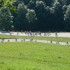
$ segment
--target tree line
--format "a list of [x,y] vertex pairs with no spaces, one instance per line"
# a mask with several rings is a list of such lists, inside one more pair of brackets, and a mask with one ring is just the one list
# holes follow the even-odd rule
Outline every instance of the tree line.
[[63,31],[70,31],[70,0],[0,0],[0,30],[4,30],[9,31],[7,30],[22,31],[49,31],[53,32],[58,31],[58,32]]

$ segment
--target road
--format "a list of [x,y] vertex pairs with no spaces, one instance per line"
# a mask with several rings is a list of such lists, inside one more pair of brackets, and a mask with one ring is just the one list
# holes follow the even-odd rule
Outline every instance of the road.
[[0,34],[8,35],[19,36],[39,36],[52,37],[65,37],[70,38],[70,31],[69,33],[65,32],[67,33],[60,32],[62,33],[49,33],[45,32],[47,33],[34,32],[0,32]]
[[[0,32],[0,34],[8,35],[17,36],[39,36],[52,37],[65,37],[70,38],[70,33],[46,33],[34,32]],[[29,39],[0,39],[0,42],[22,42],[20,41],[24,42],[23,41],[27,42],[28,41],[37,42],[46,43],[50,43],[62,45],[70,45],[70,42],[61,42],[53,41],[41,40]]]
[[47,43],[52,44],[65,45],[70,45],[70,42],[61,42],[53,41],[43,40],[31,39],[0,39],[0,42],[34,42]]

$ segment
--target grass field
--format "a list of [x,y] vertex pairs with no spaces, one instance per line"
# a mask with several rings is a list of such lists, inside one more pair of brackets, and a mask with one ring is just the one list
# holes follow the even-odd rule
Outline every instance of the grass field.
[[70,47],[68,46],[55,45],[51,44],[36,43],[30,42],[23,42],[19,43],[15,42],[16,43],[0,43],[0,70],[70,70]]
[[4,35],[0,35],[0,38],[30,38],[43,40],[49,40],[53,41],[66,42],[70,42],[70,38],[58,37],[40,37],[28,36],[12,36]]

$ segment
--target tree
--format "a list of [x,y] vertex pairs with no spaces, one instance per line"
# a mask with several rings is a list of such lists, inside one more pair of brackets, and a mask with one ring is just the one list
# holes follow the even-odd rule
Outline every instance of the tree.
[[15,2],[17,1],[15,0],[0,0],[0,5],[3,7],[8,7],[12,5],[14,1]]
[[13,22],[13,17],[9,9],[10,8],[3,8],[3,6],[0,10],[0,29],[3,30],[3,29],[6,30],[11,30],[11,26]]
[[42,1],[36,1],[36,11],[35,9],[38,20],[38,24],[37,25],[39,29],[40,30],[44,30],[44,25],[46,22],[46,4]]
[[21,2],[23,2],[26,6],[28,4],[30,0],[17,0]]
[[28,4],[28,8],[33,9],[35,10],[36,4],[36,0],[30,0],[30,2]]
[[70,4],[70,0],[57,0],[63,5],[69,5]]
[[55,1],[53,5],[53,8],[55,13],[59,11],[61,7],[61,4],[57,1]]
[[37,18],[36,19],[36,14],[34,10],[30,9],[28,9],[28,11],[26,15],[26,17],[29,22],[30,23],[34,23],[35,22]]
[[[70,5],[70,0],[0,0],[0,17],[1,19],[0,19],[0,25],[1,25],[8,21],[5,21],[5,22],[3,20],[6,20],[8,18],[8,16],[6,16],[6,15],[9,15],[11,17],[13,15],[14,19],[13,19],[13,25],[15,27],[15,30],[33,30],[33,29],[36,29],[37,31],[64,31],[65,29],[68,31],[70,30],[70,28],[69,28],[70,24],[69,23],[70,23],[70,19],[69,16],[70,16],[69,10],[70,8],[69,8],[69,5]],[[2,26],[1,29],[4,29],[5,28],[5,29],[8,30],[8,29],[6,29],[5,27],[6,25],[4,25],[4,27]],[[11,15],[8,14],[10,10]],[[6,11],[7,8],[9,9],[9,11]],[[10,19],[9,21],[12,20],[12,18],[11,19],[9,18]],[[6,12],[3,11],[4,9]],[[6,16],[7,18],[4,18]],[[7,14],[6,12],[8,12]],[[36,19],[38,19],[36,20]],[[2,12],[3,11],[3,12]],[[4,13],[3,12],[4,12]],[[3,15],[2,15],[3,14]],[[5,15],[6,14],[6,15]],[[2,18],[1,17],[2,17]]]
[[[62,8],[62,5],[57,1],[55,1],[52,8],[53,8],[54,12],[53,14],[54,14],[53,18],[54,22],[52,23],[54,23],[54,27],[57,31],[64,30],[64,24],[65,26],[64,21],[64,17],[63,19],[64,16]],[[55,20],[54,21],[54,19],[55,19]]]
[[69,6],[68,4],[67,9],[64,15],[64,19],[66,22],[66,31],[70,31],[70,4]]
[[32,30],[32,32],[35,28],[36,24],[35,24],[37,19],[35,11],[32,9],[28,9],[28,11],[26,15],[26,17],[29,23],[28,26],[29,26],[29,30]]
[[45,2],[47,6],[51,6],[52,5],[54,0],[41,0]]
[[67,1],[68,0],[59,0],[57,1],[61,3],[59,4],[66,5]]
[[14,25],[17,30],[25,30],[26,28],[27,22],[26,15],[27,11],[27,7],[28,6],[24,5],[24,3],[22,3],[18,5],[17,10],[17,14],[16,18],[15,23]]

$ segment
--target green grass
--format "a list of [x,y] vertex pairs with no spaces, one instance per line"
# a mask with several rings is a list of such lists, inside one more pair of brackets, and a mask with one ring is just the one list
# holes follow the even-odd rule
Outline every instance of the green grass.
[[55,38],[57,37],[37,37],[31,36],[33,37],[29,36],[12,36],[4,35],[0,35],[0,38],[30,38],[43,40],[50,40],[55,41],[66,42],[70,42],[70,38],[59,37]]
[[19,43],[15,42],[16,43],[0,43],[0,70],[70,70],[70,46],[63,46],[59,45],[47,44],[39,43],[27,42],[23,42]]

